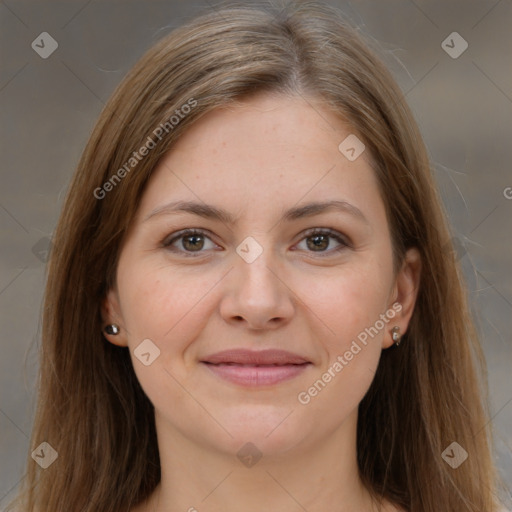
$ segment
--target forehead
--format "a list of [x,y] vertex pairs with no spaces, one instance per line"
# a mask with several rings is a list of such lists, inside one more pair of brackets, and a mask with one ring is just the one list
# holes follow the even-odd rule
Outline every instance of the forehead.
[[263,161],[267,164],[274,162],[278,164],[284,161],[288,164],[302,153],[307,152],[312,156],[338,147],[340,135],[350,133],[350,127],[332,112],[328,110],[326,104],[316,99],[305,99],[299,96],[291,96],[260,94],[249,99],[216,109],[206,115],[190,128],[171,151],[175,154],[188,153],[187,157],[204,156],[205,153],[222,159],[222,154],[229,150],[229,159],[240,155],[245,160],[249,154],[255,162]]
[[214,203],[237,214],[245,211],[248,216],[259,215],[275,206],[278,210],[298,203],[322,200],[346,200],[371,210],[378,216],[384,211],[374,174],[366,150],[352,162],[340,151],[339,146],[348,136],[354,136],[351,127],[319,101],[296,97],[261,95],[211,111],[189,128],[160,162],[149,183],[141,204],[141,216],[157,205],[174,200],[190,200]]

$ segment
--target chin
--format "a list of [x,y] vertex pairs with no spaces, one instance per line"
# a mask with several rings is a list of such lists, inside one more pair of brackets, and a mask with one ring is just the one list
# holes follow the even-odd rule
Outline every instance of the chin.
[[293,407],[274,407],[268,406],[247,406],[223,413],[220,417],[223,417],[223,425],[232,437],[223,436],[224,441],[228,443],[226,447],[229,451],[237,453],[245,444],[252,443],[263,453],[272,453],[277,454],[285,452],[300,444],[303,439],[308,436],[308,430],[305,425],[312,425],[312,421],[301,421]]

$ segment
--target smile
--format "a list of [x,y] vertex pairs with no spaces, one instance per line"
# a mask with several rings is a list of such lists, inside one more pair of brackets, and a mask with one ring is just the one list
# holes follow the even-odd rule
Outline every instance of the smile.
[[311,363],[293,364],[277,365],[279,364],[261,365],[240,364],[230,363],[213,364],[211,363],[204,363],[209,370],[221,378],[230,382],[244,386],[253,387],[273,385],[288,380],[301,374]]
[[269,386],[289,380],[299,375],[313,364],[302,356],[285,351],[272,349],[260,351],[251,351],[244,349],[233,349],[214,354],[201,361],[207,369],[220,378],[226,381],[246,387],[254,387]]

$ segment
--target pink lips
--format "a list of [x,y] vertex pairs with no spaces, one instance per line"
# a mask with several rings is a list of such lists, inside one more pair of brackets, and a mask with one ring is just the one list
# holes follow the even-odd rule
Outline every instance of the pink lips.
[[273,349],[258,351],[251,351],[244,349],[231,349],[214,354],[201,361],[207,368],[218,376],[230,382],[249,387],[255,387],[275,384],[292,378],[303,372],[312,362],[298,355],[286,351]]

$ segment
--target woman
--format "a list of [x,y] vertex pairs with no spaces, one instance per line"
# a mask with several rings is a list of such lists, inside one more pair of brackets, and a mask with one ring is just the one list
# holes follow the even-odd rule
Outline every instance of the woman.
[[377,58],[334,9],[312,3],[293,3],[281,8],[227,6],[211,12],[174,31],[149,50],[124,79],[104,109],[79,164],[55,234],[45,299],[39,402],[21,511],[120,511],[271,511],[496,511],[484,394],[484,363],[466,301],[463,280],[450,246],[450,234],[419,131],[397,85]]

